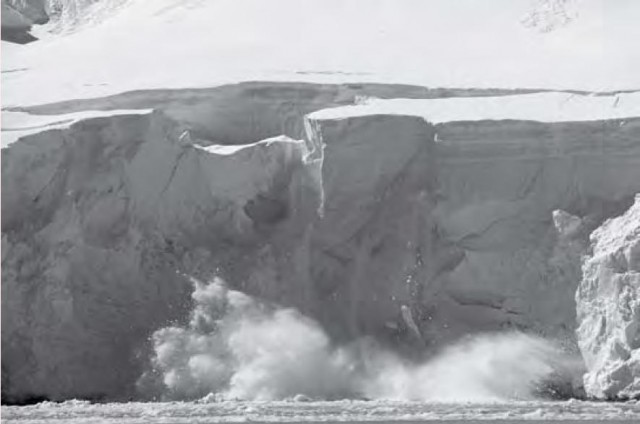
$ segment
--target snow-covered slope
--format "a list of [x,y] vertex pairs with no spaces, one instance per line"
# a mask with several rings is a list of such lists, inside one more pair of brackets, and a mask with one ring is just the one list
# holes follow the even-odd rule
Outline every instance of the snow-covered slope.
[[328,82],[389,82],[437,87],[486,87],[603,90],[637,89],[640,85],[637,69],[640,65],[640,56],[633,41],[640,38],[640,30],[636,24],[640,11],[639,3],[598,0],[573,1],[569,11],[575,19],[553,31],[542,33],[524,24],[533,9],[532,0],[494,0],[490,2],[424,0],[308,0],[302,5],[296,0],[280,0],[266,3],[261,0],[228,1],[170,0],[104,0],[100,2],[75,0],[58,2],[63,5],[62,29],[58,18],[32,32],[41,40],[3,52],[3,71],[21,68],[21,72],[3,73],[3,103],[7,106],[29,105],[78,98],[88,98],[141,89],[201,87],[251,80]]
[[589,371],[585,378],[586,389],[597,396],[605,398],[620,397],[627,397],[631,398],[640,396],[640,196],[637,196],[634,205],[623,215],[607,221],[592,234],[592,252],[585,262],[583,269],[583,278],[576,296],[579,326],[578,339]]

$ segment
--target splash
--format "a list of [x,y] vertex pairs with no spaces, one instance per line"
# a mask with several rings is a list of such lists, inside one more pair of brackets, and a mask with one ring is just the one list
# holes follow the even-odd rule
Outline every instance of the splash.
[[555,384],[558,377],[569,381],[580,367],[575,366],[576,361],[564,353],[561,349],[545,339],[517,332],[477,335],[460,341],[446,348],[433,358],[421,364],[406,364],[399,362],[397,358],[392,356],[387,358],[377,367],[381,372],[368,382],[367,388],[369,397],[402,400],[418,400],[452,402],[488,402],[510,400],[531,400],[540,396],[546,390],[545,385]]
[[575,374],[574,361],[552,343],[537,337],[515,332],[479,335],[458,342],[423,363],[410,362],[383,348],[371,339],[363,338],[345,346],[335,346],[318,323],[292,309],[260,302],[240,292],[228,289],[221,280],[216,279],[208,285],[194,280],[194,306],[188,326],[163,328],[152,334],[153,350],[150,370],[142,378],[141,390],[149,390],[149,380],[166,399],[197,399],[208,395],[228,399],[259,400],[276,400],[303,396],[314,399],[329,399],[356,398],[437,401],[475,401],[479,402],[537,398],[541,384],[560,374]]

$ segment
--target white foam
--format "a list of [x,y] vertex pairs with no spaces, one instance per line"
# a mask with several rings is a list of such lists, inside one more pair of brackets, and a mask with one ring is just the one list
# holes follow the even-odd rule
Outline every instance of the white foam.
[[[228,399],[259,400],[278,400],[303,396],[314,399],[362,398],[403,400],[492,402],[514,399],[534,399],[539,384],[558,369],[566,366],[568,359],[554,344],[534,336],[518,333],[488,334],[475,336],[452,345],[433,358],[422,363],[412,363],[366,339],[356,340],[349,345],[335,346],[319,324],[294,310],[264,304],[242,293],[228,289],[219,279],[209,284],[195,281],[194,304],[191,320],[186,327],[169,327],[158,330],[153,336],[154,350],[152,361],[153,369],[140,382],[154,373],[160,376],[159,386],[164,396],[170,399],[195,399],[213,393]],[[139,386],[145,391],[145,383]]]

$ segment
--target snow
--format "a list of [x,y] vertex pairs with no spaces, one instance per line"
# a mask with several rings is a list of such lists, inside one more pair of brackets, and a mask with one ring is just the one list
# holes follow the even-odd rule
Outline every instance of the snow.
[[259,142],[240,145],[219,145],[215,144],[207,146],[202,146],[194,143],[194,147],[207,152],[219,155],[232,155],[238,151],[256,146],[258,143],[268,145],[279,142],[284,143],[300,143],[300,141],[292,140],[285,136],[280,136],[259,141]]
[[519,120],[549,122],[562,122],[617,119],[640,116],[640,92],[628,93],[607,96],[581,95],[563,92],[551,92],[495,97],[428,99],[369,99],[359,104],[321,110],[311,114],[308,118],[316,120],[335,119],[369,115],[398,115],[419,116],[434,124],[457,121],[508,120]]
[[591,234],[592,252],[586,259],[583,266],[583,278],[576,295],[579,327],[577,331],[578,339],[588,370],[585,376],[585,385],[589,392],[601,398],[610,398],[615,396],[632,398],[640,396],[640,208],[640,195],[638,195],[633,206],[623,215],[609,220]]
[[295,0],[283,0],[268,5],[260,0],[228,1],[128,0],[110,0],[86,8],[86,16],[72,19],[60,29],[56,20],[34,31],[41,40],[3,53],[3,69],[26,68],[24,72],[3,75],[3,106],[24,106],[72,99],[104,96],[131,90],[162,88],[207,87],[250,80],[333,82],[376,82],[414,84],[433,87],[487,87],[601,90],[638,89],[640,85],[637,69],[640,64],[640,56],[632,40],[640,39],[640,30],[636,23],[640,5],[631,1],[613,3],[603,0],[583,0],[573,7],[580,16],[564,27],[542,34],[521,23],[533,8],[529,0],[498,0],[489,4],[468,0],[463,2],[406,0],[401,4],[391,0],[308,1],[302,6]]

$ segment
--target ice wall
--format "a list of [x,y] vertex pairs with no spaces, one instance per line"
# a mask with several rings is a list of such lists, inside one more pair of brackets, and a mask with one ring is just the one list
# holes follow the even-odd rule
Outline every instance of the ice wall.
[[188,314],[190,285],[180,272],[198,275],[201,268],[211,272],[219,268],[245,282],[243,276],[259,262],[260,251],[274,234],[286,240],[299,240],[299,228],[290,223],[309,221],[298,217],[307,211],[293,203],[313,192],[313,188],[303,189],[305,169],[303,165],[304,143],[283,137],[225,150],[202,147],[160,113],[151,114],[90,119],[73,125],[68,129],[48,131],[22,139],[3,152],[2,324],[3,392],[9,399],[40,395],[55,399],[76,397],[115,398],[130,396],[142,362],[136,353],[153,330]]
[[553,210],[563,210],[584,218],[587,233],[608,216],[624,211],[640,187],[640,147],[637,142],[640,126],[638,121],[574,122],[477,121],[438,124],[439,185],[441,196],[435,215],[441,234],[465,252],[465,260],[442,280],[443,289],[433,302],[450,319],[466,321],[473,328],[484,322],[491,326],[510,325],[532,327],[547,335],[571,339],[575,310],[572,299],[580,276],[575,266],[559,258],[556,246],[561,238],[552,221]]
[[[581,277],[578,260],[584,238],[605,219],[625,211],[640,188],[640,121],[631,117],[594,120],[573,113],[574,121],[510,119],[508,112],[486,119],[431,119],[423,112],[382,113],[376,108],[355,113],[312,113],[303,121],[299,112],[325,103],[314,94],[299,108],[274,100],[275,109],[234,105],[231,95],[229,109],[251,112],[250,119],[225,120],[221,105],[207,107],[203,96],[189,107],[166,105],[153,113],[95,118],[21,138],[2,153],[2,339],[3,395],[12,401],[40,395],[59,400],[72,397],[117,399],[136,395],[134,386],[149,358],[147,339],[156,329],[185,323],[192,308],[190,276],[206,279],[216,275],[250,296],[296,309],[318,322],[333,342],[344,343],[368,335],[403,355],[425,357],[465,334],[514,328],[561,340],[570,350],[575,347],[575,290]],[[269,137],[278,129],[304,139]],[[496,104],[521,100],[493,97]],[[553,104],[556,95],[535,102]]]
[[331,308],[322,307],[313,315],[322,317],[320,322],[334,322],[329,327],[348,337],[370,332],[380,334],[389,324],[392,332],[401,321],[401,306],[411,303],[433,250],[431,215],[436,179],[434,128],[419,117],[374,115],[342,120],[321,121],[312,119],[308,120],[309,140],[323,148],[322,176],[323,197],[321,217],[314,223],[310,243],[311,249],[310,276],[314,289],[313,298],[331,304]]

